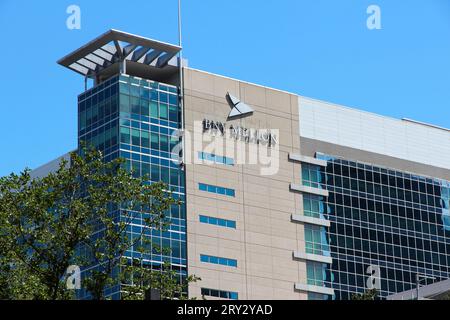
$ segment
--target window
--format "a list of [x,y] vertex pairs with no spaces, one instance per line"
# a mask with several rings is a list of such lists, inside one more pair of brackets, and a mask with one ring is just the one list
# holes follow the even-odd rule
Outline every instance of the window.
[[150,139],[149,132],[145,131],[142,131],[141,134],[142,147],[147,148],[151,147],[150,146]]
[[[168,103],[169,100],[168,95],[167,93],[160,92],[159,95],[160,101],[164,103]],[[162,86],[160,89],[163,90]],[[166,89],[168,88],[163,88]]]
[[131,85],[130,88],[130,95],[134,97],[139,97],[140,95],[140,87],[135,85]]
[[166,184],[170,184],[170,173],[168,168],[164,167],[162,167],[161,174],[161,181],[165,183]]
[[325,207],[323,197],[311,195],[304,194],[303,199],[304,215],[310,217],[319,218],[323,218],[323,214],[325,213]]
[[[180,138],[173,136],[171,136],[170,139],[170,149],[169,151],[173,153],[175,152],[173,151],[177,151],[177,149],[175,149],[179,144],[180,142]],[[178,149],[178,151],[179,150],[181,149]]]
[[198,154],[198,158],[201,160],[203,160],[211,162],[218,164],[233,166],[234,166],[234,159],[222,156],[218,156],[213,154],[203,152],[199,152]]
[[327,295],[315,293],[310,293],[312,292],[308,293],[308,300],[317,300],[315,301],[329,300],[329,296]]
[[140,105],[140,101],[139,98],[133,97],[131,97],[130,100],[131,107],[131,111],[133,114],[140,115],[141,109]]
[[162,151],[169,152],[169,137],[165,135],[160,135],[160,147]]
[[[158,101],[158,92],[154,90],[153,89],[150,93],[150,99],[154,101]],[[154,84],[157,89],[157,87],[159,85],[156,84]],[[152,86],[153,88],[153,85]]]
[[129,85],[125,83],[120,83],[120,93],[125,94],[129,94],[130,90],[129,92]]
[[169,108],[169,121],[178,122],[178,107],[173,105],[170,105]]
[[142,163],[142,166],[141,173],[143,177],[150,177],[150,164],[144,163]]
[[234,300],[238,300],[238,293],[236,292],[224,291],[212,289],[204,288],[202,288],[201,291],[202,296],[208,296],[226,299]]
[[235,190],[216,186],[199,183],[199,190],[211,193],[214,193],[231,197],[235,197]]
[[157,150],[159,149],[159,135],[157,133],[153,133],[152,131],[151,136],[151,148]]
[[207,263],[220,265],[232,267],[237,268],[237,261],[238,260],[225,258],[212,256],[206,255],[200,255],[200,261],[204,263]]
[[168,105],[166,104],[160,103],[160,118],[166,120],[168,119]]
[[121,143],[131,144],[130,143],[130,130],[129,128],[121,127],[120,130],[120,139]]
[[325,286],[326,276],[326,272],[327,266],[324,264],[313,262],[308,261],[307,264],[307,281],[308,285],[311,285],[323,287]]
[[140,163],[136,161],[132,161],[132,165],[131,169],[133,173],[133,176],[136,178],[141,176]]
[[236,221],[228,220],[217,218],[201,215],[199,216],[199,220],[201,223],[215,225],[217,226],[229,228],[236,229]]
[[176,169],[172,169],[174,168],[170,169],[170,184],[174,186],[180,185],[179,184],[179,171]]
[[136,146],[140,146],[140,131],[135,129],[132,129],[132,144]]
[[129,114],[130,112],[130,100],[128,95],[121,94],[120,97],[120,112],[123,112]]
[[159,166],[153,165],[151,167],[151,180],[154,182],[159,182],[161,178],[160,177],[160,171]]
[[323,179],[323,174],[321,171],[321,167],[307,164],[302,164],[302,181],[304,186],[306,186],[316,188],[322,188],[322,183],[326,179]]
[[330,251],[327,239],[327,235],[325,227],[313,226],[314,225],[305,224],[305,240],[306,252],[310,254],[320,255],[325,256],[330,256]]
[[150,96],[150,94],[149,89],[142,87],[140,87],[140,95],[141,99],[145,99],[149,100]]
[[141,103],[141,115],[148,117],[149,115],[149,102],[147,100],[143,100],[142,98]]
[[170,94],[169,97],[169,103],[172,105],[178,105],[178,96],[176,95]]
[[158,118],[158,103],[154,101],[151,101],[150,104],[150,116],[153,118]]

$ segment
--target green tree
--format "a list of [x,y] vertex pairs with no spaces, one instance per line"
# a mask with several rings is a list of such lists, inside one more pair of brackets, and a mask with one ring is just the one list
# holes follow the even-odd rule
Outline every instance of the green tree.
[[[124,168],[124,159],[118,159],[105,163],[100,151],[83,148],[81,155],[76,152],[71,153],[69,161],[62,160],[57,170],[41,178],[32,179],[28,169],[18,175],[14,174],[0,178],[0,284],[8,284],[0,290],[1,299],[74,299],[73,292],[66,289],[66,270],[70,265],[89,266],[96,266],[83,281],[84,288],[91,293],[94,299],[104,299],[104,289],[120,280],[126,252],[135,246],[143,244],[145,231],[154,228],[159,229],[169,225],[164,213],[173,205],[180,205],[173,198],[171,193],[163,183],[147,184],[147,177],[136,178]],[[141,233],[130,238],[128,230],[131,223],[134,218],[139,218],[144,226]]]
[[123,300],[144,300],[147,293],[152,289],[158,290],[161,300],[172,300],[174,299],[183,300],[189,299],[186,293],[189,283],[198,282],[196,281],[202,280],[194,275],[190,275],[185,279],[180,279],[180,276],[172,268],[170,263],[166,262],[162,265],[161,270],[157,271],[149,269],[146,265],[142,263],[142,259],[134,259],[133,262],[128,261],[123,269],[122,278],[122,282],[124,285],[122,296]]
[[11,256],[7,257],[3,256],[0,260],[0,300],[4,300],[13,298],[21,300],[44,299],[46,295],[40,282],[39,278],[32,274],[28,273],[26,268],[19,261],[15,261]]
[[377,289],[371,289],[362,294],[356,294],[352,296],[351,300],[377,300],[379,294]]
[[450,300],[450,293],[446,293],[448,294],[443,295],[440,300]]

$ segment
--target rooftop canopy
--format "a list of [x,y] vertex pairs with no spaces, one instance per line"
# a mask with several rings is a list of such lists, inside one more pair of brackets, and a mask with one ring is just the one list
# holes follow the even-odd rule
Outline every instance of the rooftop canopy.
[[86,77],[94,79],[98,82],[108,78],[114,74],[121,72],[154,80],[167,80],[173,78],[175,73],[177,72],[178,60],[175,56],[179,53],[182,47],[157,41],[143,37],[112,29],[59,60],[58,64],[66,67]]
[[[419,293],[419,300],[450,300],[450,279],[442,281],[423,286],[420,286]],[[387,297],[387,300],[417,300],[417,289],[414,289],[392,295]]]

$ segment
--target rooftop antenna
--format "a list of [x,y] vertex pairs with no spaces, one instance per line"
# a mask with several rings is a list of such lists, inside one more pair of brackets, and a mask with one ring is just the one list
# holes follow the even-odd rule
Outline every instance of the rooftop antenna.
[[180,166],[184,171],[185,159],[185,146],[186,148],[184,132],[185,128],[185,123],[184,100],[184,74],[183,70],[182,35],[182,25],[181,4],[181,0],[178,0],[178,28],[179,46],[181,49],[179,52],[179,59],[178,63],[179,67],[179,72],[180,80],[179,78],[180,86],[180,90],[179,95],[181,114],[181,126],[182,134],[181,138],[182,148],[182,157]]

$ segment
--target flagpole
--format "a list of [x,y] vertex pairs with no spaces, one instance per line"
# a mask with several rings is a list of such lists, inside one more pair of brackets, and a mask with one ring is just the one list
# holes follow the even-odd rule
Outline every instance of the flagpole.
[[181,0],[178,0],[178,28],[179,46],[181,49],[179,53],[179,72],[180,80],[179,78],[180,86],[180,94],[179,92],[180,99],[181,119],[182,141],[182,168],[184,171],[185,161],[185,155],[186,153],[185,146],[186,148],[184,132],[185,128],[185,123],[184,100],[184,79],[183,64],[182,41],[182,25],[181,4]]

